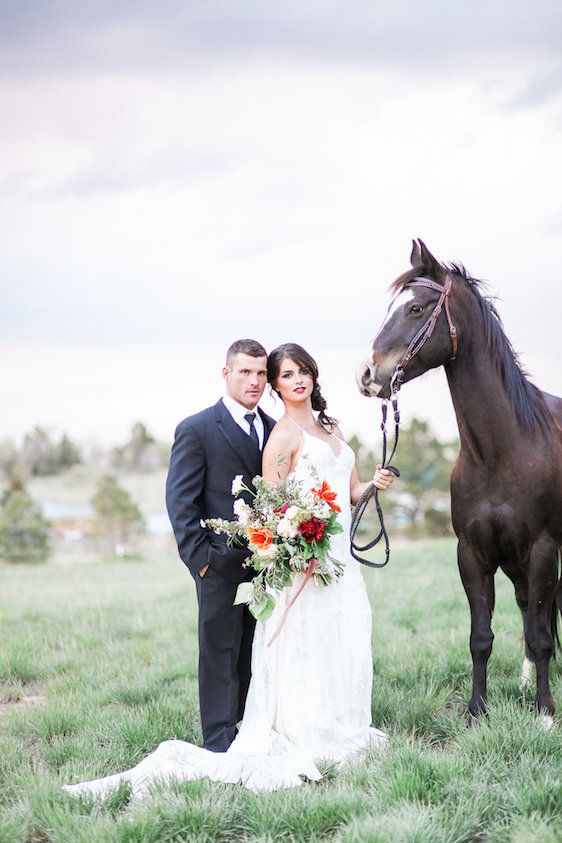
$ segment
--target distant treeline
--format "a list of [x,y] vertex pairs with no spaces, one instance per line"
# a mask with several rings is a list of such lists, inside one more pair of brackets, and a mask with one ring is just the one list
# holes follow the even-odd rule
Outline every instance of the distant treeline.
[[[451,532],[449,509],[449,479],[458,446],[458,441],[441,441],[424,420],[413,418],[409,424],[401,429],[398,450],[394,460],[402,474],[382,500],[389,523],[395,528],[414,535],[421,531],[435,535],[445,535]],[[7,485],[13,484],[16,477],[25,482],[33,477],[44,477],[61,474],[80,464],[93,465],[107,474],[146,473],[162,470],[168,465],[170,445],[159,441],[149,432],[145,424],[139,421],[132,426],[129,437],[124,443],[106,449],[85,447],[72,440],[66,432],[57,438],[41,427],[36,427],[24,437],[19,449],[11,440],[0,441],[0,471]],[[359,475],[363,480],[371,477],[380,458],[379,444],[373,449],[354,435],[349,442],[356,454]]]
[[26,478],[41,476],[45,477],[61,474],[78,464],[91,463],[119,471],[148,473],[166,467],[169,457],[169,445],[158,441],[152,436],[142,422],[138,422],[133,425],[128,440],[123,444],[106,449],[100,448],[87,448],[74,441],[66,432],[57,438],[42,426],[37,426],[23,437],[22,445],[18,448],[13,440],[7,439],[0,441],[0,472],[8,479],[15,471]]
[[[388,525],[414,536],[421,532],[432,535],[448,535],[452,533],[449,494],[450,475],[458,449],[458,440],[441,441],[431,429],[427,421],[413,418],[409,425],[401,428],[398,447],[393,463],[400,471],[400,478],[396,480],[388,492],[380,498]],[[356,454],[356,462],[360,479],[367,479],[373,475],[376,466],[380,461],[380,450],[370,449],[355,435],[349,442]]]

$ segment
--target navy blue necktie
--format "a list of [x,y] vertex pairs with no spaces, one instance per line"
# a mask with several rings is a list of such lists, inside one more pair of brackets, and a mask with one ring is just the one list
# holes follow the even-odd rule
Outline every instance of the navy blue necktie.
[[255,427],[254,422],[256,414],[252,412],[247,412],[244,417],[250,426],[250,431],[249,435],[254,441],[259,449],[259,439],[257,431]]

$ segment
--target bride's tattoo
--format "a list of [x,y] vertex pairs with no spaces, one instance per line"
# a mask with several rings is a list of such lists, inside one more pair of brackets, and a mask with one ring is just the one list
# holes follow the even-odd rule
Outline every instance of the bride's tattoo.
[[280,469],[281,466],[287,466],[287,456],[281,453],[278,453],[272,462],[276,470],[277,477],[280,482],[282,478],[282,475]]

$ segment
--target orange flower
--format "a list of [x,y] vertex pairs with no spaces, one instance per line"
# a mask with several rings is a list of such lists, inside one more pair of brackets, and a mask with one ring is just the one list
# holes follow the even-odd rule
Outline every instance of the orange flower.
[[320,489],[313,488],[310,490],[321,499],[325,501],[334,512],[341,512],[341,508],[335,502],[338,493],[333,492],[329,484],[324,480]]
[[250,543],[259,550],[262,550],[266,548],[272,543],[273,537],[272,531],[269,528],[265,527],[263,528],[248,528],[248,535]]

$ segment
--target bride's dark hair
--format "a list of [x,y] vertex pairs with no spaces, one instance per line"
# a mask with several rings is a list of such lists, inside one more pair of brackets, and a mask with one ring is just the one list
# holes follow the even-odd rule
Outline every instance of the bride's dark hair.
[[318,381],[318,367],[313,357],[300,345],[293,343],[286,343],[275,348],[269,355],[267,361],[267,371],[268,381],[273,389],[277,392],[274,385],[278,378],[283,360],[289,359],[308,372],[313,377],[313,388],[311,396],[312,409],[319,412],[318,419],[324,428],[330,432],[337,426],[338,421],[326,414],[327,403],[322,395]]

